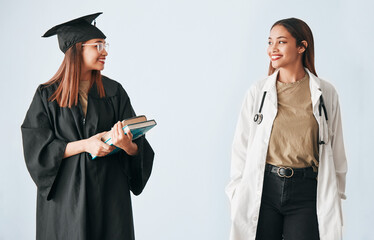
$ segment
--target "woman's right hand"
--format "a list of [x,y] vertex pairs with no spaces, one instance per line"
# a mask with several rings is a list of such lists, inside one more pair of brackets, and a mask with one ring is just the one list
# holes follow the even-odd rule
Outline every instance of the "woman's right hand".
[[101,137],[107,132],[101,132],[103,133],[99,133],[85,140],[85,152],[87,152],[91,154],[93,156],[97,156],[101,157],[106,155],[108,154],[115,149],[115,146],[111,146],[101,141]]

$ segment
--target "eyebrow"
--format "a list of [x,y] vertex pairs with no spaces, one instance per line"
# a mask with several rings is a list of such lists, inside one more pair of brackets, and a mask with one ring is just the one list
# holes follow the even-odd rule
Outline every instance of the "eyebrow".
[[[277,37],[277,39],[283,38],[287,39],[287,37],[282,36],[278,36],[280,37]],[[271,39],[271,37],[267,38],[270,39]]]
[[96,43],[100,42],[104,42],[106,41],[98,40],[94,42]]

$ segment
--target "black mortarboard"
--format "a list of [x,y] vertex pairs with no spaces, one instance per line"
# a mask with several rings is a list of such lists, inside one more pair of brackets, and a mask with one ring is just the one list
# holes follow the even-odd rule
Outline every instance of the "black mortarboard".
[[106,37],[96,26],[91,24],[93,20],[95,20],[102,12],[97,13],[81,17],[64,23],[56,26],[47,31],[42,37],[49,37],[57,34],[58,38],[59,46],[62,52],[66,53],[65,52],[76,43],[82,42],[97,38],[101,38],[105,39]]

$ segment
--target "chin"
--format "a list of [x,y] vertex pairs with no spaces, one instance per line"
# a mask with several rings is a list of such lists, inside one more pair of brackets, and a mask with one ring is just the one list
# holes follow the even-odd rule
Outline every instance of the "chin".
[[285,66],[286,64],[281,62],[275,61],[276,62],[272,62],[272,67],[276,69],[278,69]]
[[274,62],[272,62],[272,66],[274,69],[278,69],[280,67],[279,64],[278,64]]
[[101,71],[104,69],[104,66],[99,66],[101,67],[97,67],[92,70]]

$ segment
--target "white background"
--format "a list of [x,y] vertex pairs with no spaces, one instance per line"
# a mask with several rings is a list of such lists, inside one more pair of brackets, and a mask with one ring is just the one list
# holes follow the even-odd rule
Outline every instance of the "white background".
[[109,54],[103,74],[120,82],[129,94],[136,112],[157,120],[158,126],[147,135],[156,153],[153,172],[145,191],[138,197],[133,197],[136,236],[138,240],[173,240],[228,239],[230,225],[228,201],[224,193],[224,187],[228,183],[231,145],[238,114],[246,90],[256,81],[266,76],[269,62],[266,52],[268,34],[271,26],[277,20],[290,17],[298,17],[307,22],[314,33],[317,74],[333,83],[340,95],[346,150],[349,166],[347,181],[347,200],[343,203],[345,219],[345,240],[374,239],[371,228],[374,221],[373,206],[373,109],[374,97],[373,54],[373,3],[368,0],[351,1],[325,0],[308,1],[190,0],[63,1],[19,0],[10,1],[0,0],[0,55],[1,89],[0,100],[1,114],[0,123],[2,136],[0,141],[0,240],[27,240],[35,237],[36,188],[26,168],[23,157],[20,126],[38,85],[50,79],[62,62],[63,55],[58,48],[56,37],[44,39],[40,37],[51,27],[74,18],[101,11],[105,12],[97,20],[97,26],[105,33],[110,44]]

